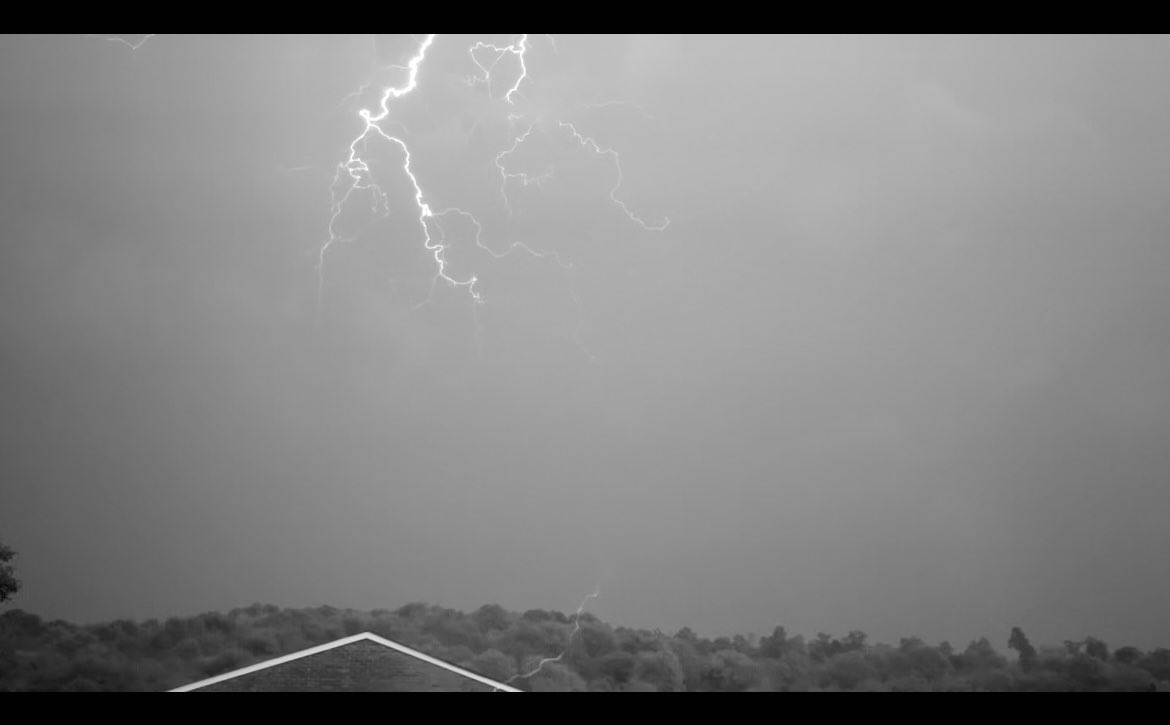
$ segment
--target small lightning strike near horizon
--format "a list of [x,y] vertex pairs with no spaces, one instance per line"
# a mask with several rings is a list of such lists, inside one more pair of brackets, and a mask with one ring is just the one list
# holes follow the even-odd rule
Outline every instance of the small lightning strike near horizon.
[[600,597],[600,587],[598,584],[592,593],[586,596],[577,608],[574,615],[574,627],[567,640],[565,647],[560,654],[554,657],[543,657],[534,668],[528,672],[515,675],[508,679],[504,684],[510,684],[518,679],[529,679],[537,674],[548,664],[559,662],[567,654],[575,636],[580,630],[580,620],[585,608],[590,600]]

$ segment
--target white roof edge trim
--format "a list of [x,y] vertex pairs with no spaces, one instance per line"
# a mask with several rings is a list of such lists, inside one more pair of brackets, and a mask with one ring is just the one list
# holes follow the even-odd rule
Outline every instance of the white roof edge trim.
[[519,689],[453,665],[419,651],[368,632],[358,634],[258,663],[169,690],[169,692],[189,692],[217,683],[315,654],[363,640],[372,641],[418,659],[505,692],[524,692]]

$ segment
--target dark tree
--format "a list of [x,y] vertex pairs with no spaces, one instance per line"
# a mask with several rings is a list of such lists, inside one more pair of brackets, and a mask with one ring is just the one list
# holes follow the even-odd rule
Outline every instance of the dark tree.
[[789,649],[787,632],[783,626],[776,626],[772,634],[761,639],[760,644],[760,652],[762,656],[772,658],[779,658]]
[[1026,671],[1030,671],[1036,660],[1037,652],[1021,629],[1013,626],[1008,644],[1009,648],[1018,652],[1021,667]]
[[854,651],[861,651],[865,649],[867,636],[865,633],[859,630],[851,630],[842,642],[842,649],[847,652]]
[[15,576],[13,567],[9,562],[16,556],[16,552],[7,546],[0,542],[0,603],[7,601],[13,597],[20,590],[21,583]]
[[504,608],[497,604],[481,606],[472,616],[481,631],[485,633],[494,630],[505,631],[509,626],[510,622],[508,613]]
[[1143,657],[1140,665],[1158,680],[1170,680],[1170,649],[1162,648],[1157,648],[1152,652]]
[[1109,658],[1109,650],[1106,643],[1093,637],[1087,637],[1085,641],[1085,651],[1087,655],[1102,661],[1107,661]]

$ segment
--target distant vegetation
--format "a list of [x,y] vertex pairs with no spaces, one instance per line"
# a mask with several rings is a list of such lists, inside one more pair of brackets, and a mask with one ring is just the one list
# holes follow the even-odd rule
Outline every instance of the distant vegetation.
[[371,631],[503,682],[534,667],[541,658],[565,654],[534,677],[517,679],[513,684],[534,691],[1056,691],[1087,690],[1170,691],[1170,649],[1160,648],[1147,653],[1130,646],[1114,650],[1093,637],[1051,648],[1035,648],[1018,627],[1004,640],[1014,656],[1005,658],[985,637],[960,648],[908,638],[894,645],[873,644],[858,630],[838,639],[822,633],[811,639],[789,635],[780,626],[766,637],[701,638],[686,628],[673,634],[611,626],[586,613],[575,636],[572,615],[536,609],[519,614],[491,604],[469,614],[426,604],[410,604],[396,610],[288,609],[258,604],[228,612],[141,622],[125,620],[82,626],[13,609],[0,615],[0,691],[51,690],[109,691],[164,690],[359,632]]
[[14,568],[10,561],[16,557],[17,553],[0,540],[0,604],[12,598],[19,590],[21,585],[19,580],[15,577]]

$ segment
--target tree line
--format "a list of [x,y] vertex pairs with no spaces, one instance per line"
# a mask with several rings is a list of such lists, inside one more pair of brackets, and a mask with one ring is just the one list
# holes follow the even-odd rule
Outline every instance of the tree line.
[[[394,610],[362,611],[329,607],[291,609],[265,604],[193,616],[80,625],[15,609],[0,614],[0,691],[161,691],[360,632],[370,631],[484,675],[534,691],[1170,691],[1170,649],[1143,651],[1130,645],[1114,649],[1094,636],[1049,647],[1035,647],[1020,628],[1013,628],[1006,639],[1007,653],[1001,652],[985,637],[958,648],[947,642],[931,645],[913,636],[894,644],[871,643],[861,630],[836,637],[821,632],[809,639],[777,627],[769,635],[702,638],[686,627],[676,633],[613,626],[588,613],[580,616],[535,608],[521,613],[488,604],[470,613],[415,602]],[[521,677],[544,659],[564,654],[531,677]]]

